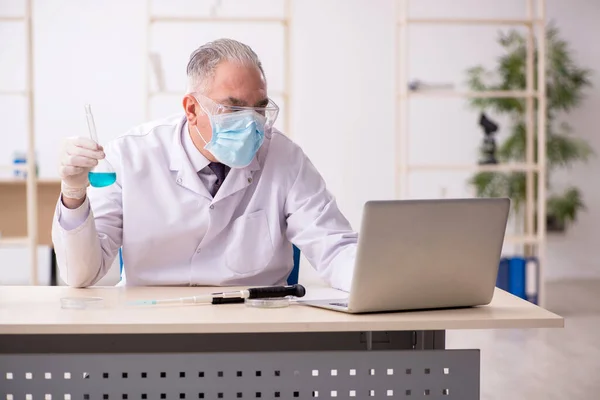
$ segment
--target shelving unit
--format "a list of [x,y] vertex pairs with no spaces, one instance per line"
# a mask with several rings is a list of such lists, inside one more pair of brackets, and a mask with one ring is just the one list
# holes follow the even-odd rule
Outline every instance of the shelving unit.
[[[153,97],[164,95],[183,95],[183,93],[166,90],[160,87],[159,82],[159,91],[152,91],[150,81],[151,72],[150,68],[154,62],[150,51],[151,29],[154,24],[161,23],[245,23],[268,24],[281,24],[283,28],[284,44],[284,91],[269,91],[270,96],[276,95],[282,98],[285,105],[283,108],[284,126],[283,130],[287,136],[291,136],[290,127],[290,119],[291,75],[290,41],[292,17],[291,16],[291,0],[282,0],[284,8],[283,17],[279,18],[273,17],[235,17],[219,16],[217,12],[219,1],[215,1],[212,8],[210,16],[165,16],[153,15],[151,0],[147,0],[147,8],[148,12],[146,36],[147,40],[147,55],[149,62],[145,63],[146,67],[146,77],[145,81],[146,93],[146,105],[145,109],[146,117],[150,119],[150,103]],[[161,76],[157,74],[157,82],[161,81]]]
[[536,96],[536,92],[518,91],[490,91],[486,92],[462,91],[442,91],[444,90],[436,91],[427,90],[422,92],[411,92],[410,97],[454,97],[477,98],[527,98]]
[[[546,18],[546,0],[525,0],[526,19],[462,18],[409,18],[409,0],[397,0],[397,26],[396,37],[401,41],[397,45],[398,68],[396,80],[398,84],[396,128],[397,132],[396,157],[396,197],[406,199],[409,195],[409,174],[414,171],[526,172],[525,231],[523,236],[507,236],[506,242],[534,247],[539,264],[538,303],[543,306],[545,301],[544,281],[546,227],[546,151],[545,147],[546,139],[546,40],[545,24]],[[439,90],[408,91],[408,52],[409,44],[407,32],[411,24],[523,26],[527,29],[526,88],[520,91],[499,91],[483,92]],[[520,164],[468,165],[444,164],[430,165],[411,165],[409,155],[410,136],[408,131],[409,123],[409,100],[414,97],[463,98],[520,98],[526,100],[526,162]],[[534,88],[534,42],[537,33],[538,49],[537,92]],[[535,121],[537,117],[537,162],[534,157],[535,131]],[[535,177],[536,173],[538,177],[537,184],[537,200],[535,196]],[[535,116],[534,99],[538,99],[538,110]]]
[[38,285],[38,265],[37,248],[38,244],[37,189],[37,178],[35,148],[34,103],[33,78],[34,59],[33,42],[32,0],[25,0],[25,12],[22,17],[0,16],[0,23],[23,23],[26,31],[26,53],[27,57],[26,68],[26,89],[22,91],[0,91],[0,96],[21,96],[26,97],[28,110],[27,145],[27,163],[16,168],[11,165],[0,166],[0,170],[13,171],[17,169],[27,172],[26,186],[27,198],[27,236],[21,237],[0,237],[0,247],[24,245],[29,247],[30,274],[30,284]]

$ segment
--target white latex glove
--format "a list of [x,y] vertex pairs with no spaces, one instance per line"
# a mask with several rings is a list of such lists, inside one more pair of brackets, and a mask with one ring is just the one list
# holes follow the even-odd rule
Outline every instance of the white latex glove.
[[99,160],[103,159],[105,155],[102,147],[91,139],[83,137],[68,137],[63,143],[60,155],[60,162],[59,175],[61,179],[61,185],[63,194],[68,197],[73,198],[82,198],[85,194],[85,190],[89,184],[88,173],[91,169],[97,165]]

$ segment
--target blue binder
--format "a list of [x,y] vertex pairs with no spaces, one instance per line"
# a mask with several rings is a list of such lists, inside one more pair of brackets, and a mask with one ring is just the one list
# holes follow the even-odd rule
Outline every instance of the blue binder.
[[509,292],[523,299],[527,299],[526,292],[526,260],[521,257],[511,257],[509,264]]
[[510,258],[504,257],[500,259],[497,279],[496,286],[502,290],[509,291],[509,268]]

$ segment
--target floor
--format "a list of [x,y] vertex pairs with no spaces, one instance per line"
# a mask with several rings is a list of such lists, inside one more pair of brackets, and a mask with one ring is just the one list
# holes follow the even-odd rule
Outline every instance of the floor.
[[547,309],[565,317],[565,329],[504,330],[486,331],[448,331],[447,336],[447,348],[481,348],[481,400],[525,399],[530,400],[557,400],[600,399],[600,281],[587,281],[564,281],[547,284]]

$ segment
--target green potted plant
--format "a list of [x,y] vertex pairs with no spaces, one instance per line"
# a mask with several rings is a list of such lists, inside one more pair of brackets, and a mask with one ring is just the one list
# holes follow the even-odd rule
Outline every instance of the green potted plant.
[[[590,70],[579,66],[574,63],[568,43],[560,38],[558,29],[551,23],[547,30],[546,88],[547,100],[547,141],[546,145],[547,159],[547,186],[549,195],[547,199],[547,231],[563,231],[568,225],[576,220],[578,214],[585,206],[579,189],[571,186],[561,193],[552,190],[550,177],[553,172],[560,168],[568,168],[576,162],[586,162],[593,153],[591,147],[583,140],[572,135],[570,126],[559,119],[579,105],[583,98],[584,89],[591,87]],[[498,41],[504,51],[493,71],[487,70],[480,65],[467,70],[467,85],[474,91],[526,90],[526,36],[515,30],[511,30],[506,33],[500,33]],[[480,98],[470,100],[470,106],[483,112],[490,111],[499,116],[505,116],[510,125],[508,137],[498,146],[497,153],[498,163],[512,162],[523,163],[526,159],[526,100],[510,98]],[[511,198],[514,206],[514,211],[518,214],[526,198],[526,174],[522,172],[479,172],[470,179],[470,183],[475,187],[477,195],[483,197],[494,197],[507,196]],[[534,71],[537,71],[537,45],[534,49]],[[534,145],[534,159],[537,160],[537,141]],[[534,103],[534,113],[537,113],[537,98]],[[537,88],[537,72],[533,83]],[[537,197],[537,179],[535,185]]]

